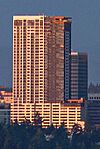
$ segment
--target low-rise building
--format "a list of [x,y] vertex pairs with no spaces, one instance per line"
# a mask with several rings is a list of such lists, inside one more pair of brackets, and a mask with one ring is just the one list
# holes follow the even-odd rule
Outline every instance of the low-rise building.
[[100,129],[100,93],[90,93],[88,94],[87,109],[87,119],[90,124],[90,125],[94,127],[94,125],[97,129],[99,127]]
[[10,124],[10,104],[0,103],[0,124]]
[[10,124],[10,106],[13,101],[12,94],[12,92],[4,90],[4,88],[2,91],[3,86],[1,89],[0,87],[0,123],[5,124]]
[[4,91],[0,91],[0,104],[1,102],[8,103],[9,104],[13,102],[12,93],[13,92]]
[[100,102],[100,93],[88,93],[88,99],[89,101],[94,100],[99,100]]
[[30,104],[12,103],[11,106],[11,121],[13,122],[17,120],[19,123],[23,122],[25,118],[31,121],[32,123],[34,120],[34,116],[36,112],[38,112],[42,118],[42,127],[46,128],[52,124],[56,127],[58,127],[63,123],[65,124],[65,128],[70,129],[72,128],[75,123],[79,123],[84,127],[83,113],[84,109],[84,103],[83,99],[74,100],[70,99],[72,100],[67,100],[66,102],[60,101],[55,101],[57,102],[51,101],[43,103],[28,103]]

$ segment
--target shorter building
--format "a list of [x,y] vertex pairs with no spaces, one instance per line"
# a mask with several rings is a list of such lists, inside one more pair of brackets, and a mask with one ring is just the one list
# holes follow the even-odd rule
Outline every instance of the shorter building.
[[5,102],[3,103],[8,103],[9,104],[13,102],[12,93],[13,92],[3,91],[4,90],[0,91],[0,103]]
[[13,102],[12,93],[11,91],[6,91],[5,88],[1,87],[0,90],[0,123],[5,124],[10,124],[10,104]]
[[10,104],[0,103],[0,124],[10,124]]
[[88,79],[88,58],[87,53],[72,51],[71,54],[71,99],[78,99],[83,98],[87,99],[87,95]]
[[99,127],[100,129],[100,93],[90,93],[88,94],[87,109],[87,119],[91,126],[98,128]]
[[34,116],[36,112],[38,112],[42,118],[42,127],[45,128],[51,125],[52,123],[55,127],[59,127],[63,122],[65,124],[65,128],[70,129],[72,128],[75,123],[80,123],[84,128],[84,122],[83,118],[84,112],[84,100],[82,99],[78,100],[74,100],[70,99],[72,100],[67,100],[66,102],[60,101],[55,101],[57,102],[51,101],[43,103],[29,103],[25,104],[17,103],[12,103],[11,106],[11,121],[13,122],[17,120],[20,123],[24,121],[26,119],[30,120],[30,122],[33,122],[34,120]]
[[88,99],[89,101],[94,100],[99,100],[100,102],[100,93],[88,93]]

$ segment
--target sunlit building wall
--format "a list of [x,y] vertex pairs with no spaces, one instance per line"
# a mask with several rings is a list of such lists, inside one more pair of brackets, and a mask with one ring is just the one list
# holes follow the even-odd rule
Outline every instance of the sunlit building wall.
[[13,19],[13,94],[14,102],[17,99],[21,103],[25,103],[44,102],[44,100],[64,100],[69,99],[70,89],[70,60],[71,38],[71,22],[70,18],[62,16],[47,16],[41,15],[39,16],[14,16]]
[[43,123],[43,127],[48,127],[52,122],[55,126],[59,127],[64,120],[66,127],[70,128],[74,122],[80,121],[80,108],[74,108],[74,115],[76,110],[79,115],[79,118],[75,118],[73,122],[69,125],[69,114],[70,108],[66,105],[62,104],[63,100],[68,100],[70,97],[70,63],[71,41],[71,18],[62,16],[48,16],[41,15],[37,16],[14,16],[13,19],[13,97],[14,101],[11,105],[11,121],[13,122],[17,119],[19,123],[23,121],[27,117],[32,123],[35,111],[38,111],[43,118],[44,119]]
[[12,92],[2,91],[0,91],[0,103],[5,103],[6,105],[6,103],[10,104],[13,103]]
[[84,114],[84,108],[83,103],[84,105],[83,99],[79,99],[81,100],[67,100],[69,101],[65,103],[61,101],[52,102],[54,101],[42,103],[35,103],[19,104],[21,103],[14,105],[15,104],[10,105],[12,106],[11,111],[11,119],[13,122],[17,120],[20,123],[24,121],[26,119],[31,121],[32,124],[34,121],[34,115],[35,115],[37,111],[42,119],[42,127],[45,128],[51,125],[52,123],[54,126],[55,127],[60,127],[63,122],[64,122],[65,126],[65,128],[71,129],[75,123],[78,123],[82,125],[83,128],[84,126],[84,120],[82,118],[82,114]]

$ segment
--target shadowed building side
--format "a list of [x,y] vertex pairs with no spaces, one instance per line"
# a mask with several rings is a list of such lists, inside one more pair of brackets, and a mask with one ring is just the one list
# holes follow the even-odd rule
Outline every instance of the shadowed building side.
[[78,99],[83,98],[87,99],[88,82],[88,58],[86,53],[73,51],[71,53],[71,99]]

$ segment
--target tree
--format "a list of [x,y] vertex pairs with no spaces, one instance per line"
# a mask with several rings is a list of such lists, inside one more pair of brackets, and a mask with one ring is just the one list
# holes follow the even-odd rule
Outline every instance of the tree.
[[69,141],[66,129],[64,127],[64,123],[62,123],[60,127],[56,130],[54,138],[56,144],[56,148],[58,148],[59,145],[59,148],[64,149],[68,149],[69,145]]
[[83,142],[83,135],[82,128],[80,124],[74,124],[73,128],[72,129],[72,133],[71,131],[72,135],[71,146],[72,149],[77,149],[81,147]]
[[28,149],[47,149],[47,145],[45,137],[41,129],[42,128],[37,128],[36,134],[34,135],[29,144],[29,145]]
[[2,148],[5,141],[6,132],[6,128],[4,127],[2,127],[4,126],[0,124],[0,148]]
[[42,127],[42,118],[41,118],[39,113],[37,111],[34,116],[34,126],[37,127]]
[[13,138],[9,131],[9,130],[6,129],[6,134],[3,146],[2,145],[2,149],[17,149],[14,142]]

